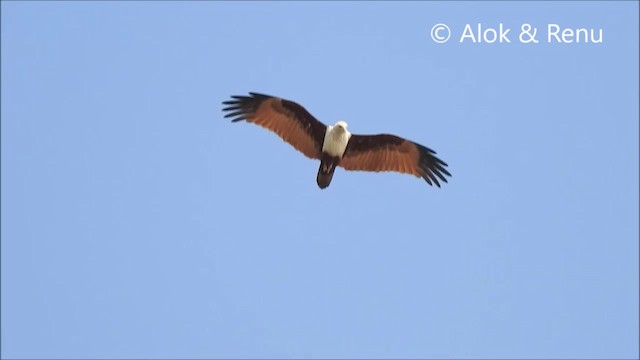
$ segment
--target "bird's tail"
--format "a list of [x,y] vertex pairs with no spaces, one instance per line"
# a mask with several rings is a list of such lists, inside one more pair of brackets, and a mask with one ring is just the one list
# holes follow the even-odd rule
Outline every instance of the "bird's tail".
[[318,186],[322,189],[328,187],[331,182],[336,166],[336,162],[330,158],[323,158],[320,165],[317,176],[317,182]]

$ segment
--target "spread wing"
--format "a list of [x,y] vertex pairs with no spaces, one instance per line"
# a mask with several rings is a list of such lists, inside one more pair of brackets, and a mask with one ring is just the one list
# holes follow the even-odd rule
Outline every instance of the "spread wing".
[[275,133],[309,158],[320,159],[326,126],[315,118],[303,107],[295,102],[258,93],[249,93],[251,96],[231,96],[232,100],[224,101],[223,105],[230,105],[222,109],[227,113],[224,118],[232,118],[232,122],[244,120],[261,126]]
[[382,134],[380,135],[352,135],[349,141],[343,157],[339,165],[348,170],[371,171],[377,172],[384,171],[393,171],[412,175],[424,178],[428,184],[440,187],[439,179],[447,183],[445,175],[452,176],[446,169],[447,164],[435,156],[436,152],[424,146],[393,135]]

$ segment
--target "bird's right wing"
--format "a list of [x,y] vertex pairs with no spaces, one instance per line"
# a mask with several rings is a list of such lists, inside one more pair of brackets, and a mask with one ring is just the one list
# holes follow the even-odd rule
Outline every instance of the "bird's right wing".
[[232,96],[232,100],[224,101],[223,105],[229,105],[222,110],[227,113],[224,118],[232,118],[232,122],[244,120],[261,126],[275,133],[307,157],[314,159],[320,159],[322,146],[326,129],[325,125],[312,116],[304,107],[292,101],[256,93],[249,93],[251,96]]

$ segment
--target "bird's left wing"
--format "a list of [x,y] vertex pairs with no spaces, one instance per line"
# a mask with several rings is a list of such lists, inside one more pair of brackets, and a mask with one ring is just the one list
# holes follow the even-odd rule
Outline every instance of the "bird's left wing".
[[295,102],[258,93],[249,93],[251,96],[232,96],[232,100],[224,101],[223,104],[229,105],[222,110],[227,112],[224,118],[232,118],[233,122],[244,120],[261,126],[275,133],[309,158],[320,159],[326,126],[315,118],[303,107]]
[[372,171],[376,172],[385,171],[391,171],[414,175],[423,178],[428,184],[440,187],[439,179],[447,183],[445,175],[452,176],[446,169],[447,164],[435,156],[436,152],[426,147],[394,135],[382,134],[378,135],[352,135],[349,141],[343,157],[339,165],[347,170]]

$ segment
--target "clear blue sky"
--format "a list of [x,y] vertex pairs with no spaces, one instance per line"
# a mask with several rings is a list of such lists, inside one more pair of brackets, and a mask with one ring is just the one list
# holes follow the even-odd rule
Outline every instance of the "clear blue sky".
[[[2,296],[2,358],[302,358],[383,358],[638,358],[638,2],[462,2],[282,3],[223,2],[2,2]],[[346,119],[353,133],[391,132],[431,147],[450,165],[451,181],[438,190],[409,175],[337,171],[330,187],[322,192],[314,182],[318,166],[264,129],[223,119],[221,101],[252,90],[296,100],[327,124]],[[569,28],[603,28],[604,43],[547,44],[542,33],[550,22]],[[457,42],[466,23],[511,27],[511,44]],[[539,44],[519,44],[517,35],[523,22],[539,27]],[[447,44],[435,44],[429,33],[436,23],[447,23],[454,34]]]

